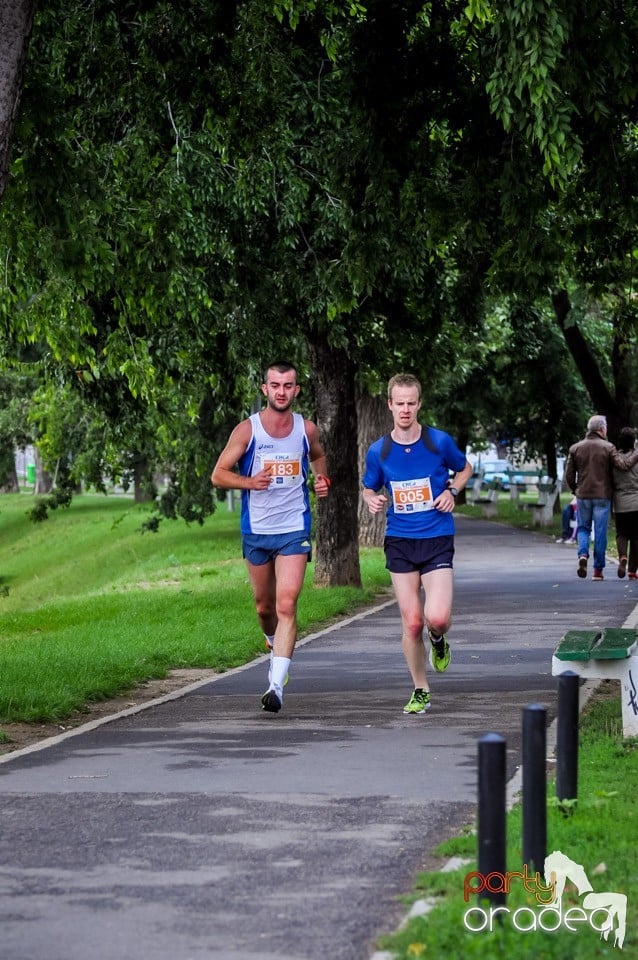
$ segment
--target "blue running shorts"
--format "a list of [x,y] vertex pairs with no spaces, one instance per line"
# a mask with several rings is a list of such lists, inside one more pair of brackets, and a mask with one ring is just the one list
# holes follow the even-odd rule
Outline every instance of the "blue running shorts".
[[243,534],[242,539],[242,554],[247,561],[256,566],[263,565],[272,561],[279,555],[285,556],[306,554],[309,562],[312,558],[310,537],[303,531],[294,531],[296,532],[270,535],[254,534]]

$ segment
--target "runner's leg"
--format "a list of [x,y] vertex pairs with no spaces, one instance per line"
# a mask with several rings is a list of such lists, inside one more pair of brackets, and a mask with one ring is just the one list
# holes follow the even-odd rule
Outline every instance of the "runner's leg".
[[274,651],[276,656],[292,658],[297,637],[297,624],[296,620],[297,602],[302,589],[308,561],[308,554],[278,555],[275,559],[276,599],[276,614],[277,626],[275,632]]
[[454,584],[453,577],[453,571],[450,567],[429,572],[421,576],[425,592],[425,599],[424,616],[427,627],[436,637],[440,637],[449,631],[452,615],[453,589]]
[[423,640],[424,616],[421,595],[421,578],[418,570],[407,573],[399,573],[391,572],[392,581],[402,620],[402,647],[407,666],[411,675],[414,688],[429,690],[426,671],[426,655]]
[[246,561],[250,581],[253,593],[257,617],[261,628],[265,636],[273,636],[277,627],[276,596],[275,564],[272,560],[264,564],[256,565]]

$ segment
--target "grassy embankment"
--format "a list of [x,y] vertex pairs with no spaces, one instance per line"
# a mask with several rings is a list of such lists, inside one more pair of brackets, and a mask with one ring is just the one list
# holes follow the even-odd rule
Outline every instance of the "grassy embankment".
[[[86,495],[75,499],[70,508],[50,512],[48,520],[34,525],[26,515],[35,501],[30,494],[0,496],[0,723],[62,721],[89,702],[107,699],[145,680],[164,677],[170,668],[207,667],[221,671],[246,662],[263,652],[239,546],[238,513],[230,513],[223,504],[203,527],[164,522],[157,533],[138,532],[150,508],[133,504],[131,497]],[[299,606],[299,627],[305,633],[368,602],[389,584],[380,550],[361,550],[362,592],[351,588],[313,589],[312,580],[314,566],[310,564]],[[503,521],[528,527],[529,517],[504,498],[498,509]],[[464,513],[480,515],[479,508],[465,507]]]
[[[157,533],[138,532],[149,508],[135,505],[131,498],[84,495],[75,499],[68,510],[57,509],[44,523],[33,524],[26,515],[34,500],[26,494],[0,496],[0,723],[60,721],[91,702],[106,699],[148,679],[164,677],[171,668],[208,667],[223,671],[264,653],[263,640],[257,626],[238,536],[239,515],[221,506],[204,526],[164,522]],[[363,591],[352,588],[313,589],[312,580],[314,565],[310,565],[299,607],[300,630],[307,632],[372,600],[388,583],[380,551],[362,551]]]

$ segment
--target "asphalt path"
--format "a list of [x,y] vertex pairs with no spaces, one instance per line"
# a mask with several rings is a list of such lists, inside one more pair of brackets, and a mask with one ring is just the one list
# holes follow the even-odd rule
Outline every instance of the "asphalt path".
[[474,820],[477,798],[477,740],[487,732],[499,733],[506,738],[508,778],[519,768],[522,709],[529,704],[543,705],[550,725],[555,715],[557,681],[551,674],[551,655],[566,629],[633,624],[638,582],[617,579],[615,565],[608,565],[604,583],[576,578],[576,551],[541,532],[521,532],[495,523],[457,518],[455,620],[449,636],[454,658],[446,675],[432,676],[432,709],[422,717],[401,714],[411,687],[400,649],[400,621],[392,601],[303,640],[297,649],[281,713],[273,715],[259,709],[267,670],[266,658],[105,721],[89,724],[40,745],[0,758],[0,960],[307,960],[370,960],[378,934],[392,932],[404,914],[399,896],[410,891],[416,871],[441,866],[432,854],[438,842]]

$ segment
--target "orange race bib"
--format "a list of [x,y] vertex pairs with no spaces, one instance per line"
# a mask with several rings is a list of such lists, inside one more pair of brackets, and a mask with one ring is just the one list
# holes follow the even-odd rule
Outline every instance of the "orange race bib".
[[268,456],[262,458],[262,469],[266,469],[272,474],[272,485],[293,486],[299,482],[301,475],[301,459],[299,455],[282,453]]
[[433,499],[430,477],[420,479],[401,481],[390,481],[393,505],[395,513],[409,513],[433,509]]

